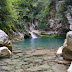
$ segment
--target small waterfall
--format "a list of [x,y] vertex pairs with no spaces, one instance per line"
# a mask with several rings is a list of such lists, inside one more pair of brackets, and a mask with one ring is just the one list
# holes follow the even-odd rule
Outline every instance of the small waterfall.
[[33,32],[29,33],[31,34],[32,38],[38,38]]

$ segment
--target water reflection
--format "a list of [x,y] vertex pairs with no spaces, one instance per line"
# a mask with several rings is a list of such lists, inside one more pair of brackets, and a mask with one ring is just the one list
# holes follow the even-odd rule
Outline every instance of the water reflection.
[[16,42],[13,43],[13,47],[16,48],[24,49],[25,48],[32,48],[36,47],[47,48],[47,49],[50,48],[57,48],[61,46],[64,42],[64,38],[39,38],[33,39],[34,38],[30,39],[24,39],[24,41]]
[[34,47],[35,47],[35,39],[33,37],[31,40],[31,46]]

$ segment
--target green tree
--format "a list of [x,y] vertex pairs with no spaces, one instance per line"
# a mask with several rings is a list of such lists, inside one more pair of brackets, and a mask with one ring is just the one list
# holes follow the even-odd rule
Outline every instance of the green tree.
[[10,0],[1,0],[0,3],[0,10],[1,8],[0,13],[0,29],[5,30],[3,31],[7,32],[12,29],[13,26],[14,28],[14,25],[13,25],[17,19],[17,15],[16,11],[13,6],[12,3],[12,1]]

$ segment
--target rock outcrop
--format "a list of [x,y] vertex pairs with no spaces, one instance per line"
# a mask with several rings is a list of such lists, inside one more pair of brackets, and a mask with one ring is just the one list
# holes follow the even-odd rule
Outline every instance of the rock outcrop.
[[10,41],[9,42],[9,37],[8,36],[4,31],[0,30],[0,57],[5,56],[10,56],[12,51],[12,45]]
[[68,60],[72,60],[72,31],[69,31],[67,34],[66,38],[67,40],[67,45],[63,48],[62,53],[62,54],[64,58],[64,59]]
[[67,45],[67,39],[65,39],[65,41],[63,45],[64,46],[59,47],[58,51],[57,49],[57,54],[59,57],[62,56],[62,51]]
[[64,59],[68,60],[72,60],[72,31],[69,31],[67,34],[65,41],[63,45],[64,46],[59,47],[58,52],[57,50],[57,55],[62,55]]
[[9,31],[11,32],[7,35],[9,35],[9,39],[13,42],[19,41],[24,39],[24,33],[22,32],[17,31],[13,32],[15,31]]
[[67,44],[63,49],[62,54],[64,58],[64,59],[68,60],[72,60],[72,17],[71,16],[69,12],[66,16],[70,25],[70,29],[71,31],[68,32],[66,37],[67,43]]

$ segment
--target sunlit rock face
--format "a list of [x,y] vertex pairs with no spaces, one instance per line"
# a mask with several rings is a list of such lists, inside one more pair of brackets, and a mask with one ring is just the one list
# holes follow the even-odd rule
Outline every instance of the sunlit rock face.
[[8,43],[8,36],[4,31],[0,30],[0,44],[4,44]]
[[[7,54],[10,54],[10,52],[12,52],[12,43],[9,41],[9,38],[8,35],[4,31],[0,30],[0,56],[2,56],[2,55],[5,56],[5,54],[7,55]],[[5,53],[6,52],[6,53]],[[4,54],[3,54],[4,53]]]
[[10,41],[9,42],[9,37],[8,36],[4,31],[0,30],[0,47],[4,46],[8,47],[9,50],[12,51],[12,45]]
[[72,18],[69,12],[68,14],[67,12],[66,16],[70,25],[70,30],[72,30]]
[[64,47],[62,51],[62,56],[63,54],[64,59],[68,60],[72,60],[72,31],[69,31],[67,34],[67,38],[66,36],[67,42],[67,46]]
[[70,25],[70,30],[72,30],[72,25]]
[[65,47],[67,47],[67,39],[65,39],[63,46],[59,47],[57,51],[57,56],[60,56],[58,57],[62,56],[62,52]]
[[55,21],[51,19],[50,20],[50,28],[53,28]]

